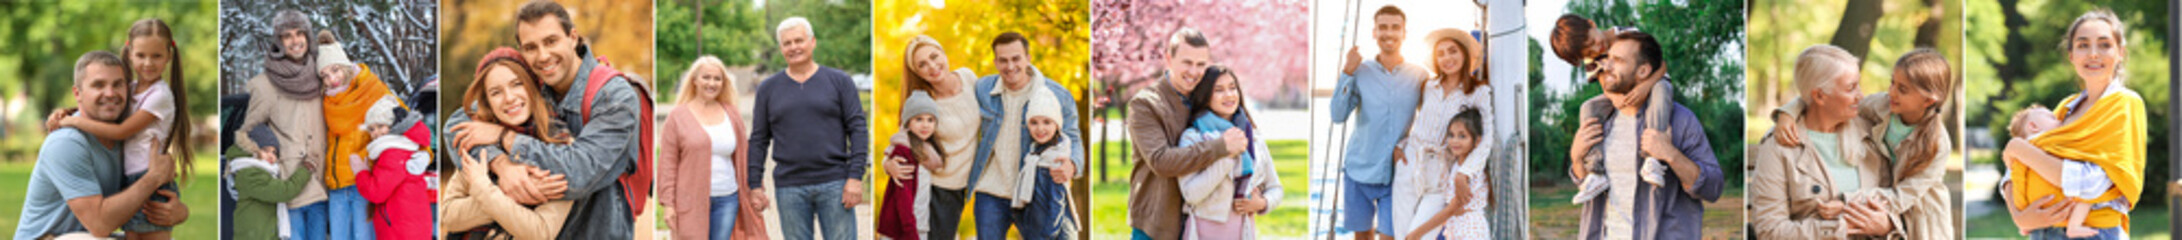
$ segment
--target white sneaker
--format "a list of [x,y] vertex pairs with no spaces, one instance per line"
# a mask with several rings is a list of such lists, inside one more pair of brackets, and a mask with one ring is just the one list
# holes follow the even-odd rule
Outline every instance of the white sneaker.
[[1579,192],[1571,200],[1573,204],[1583,204],[1604,194],[1610,186],[1609,181],[1603,176],[1595,173],[1587,176],[1579,186]]
[[1664,184],[1663,179],[1669,169],[1663,162],[1663,161],[1656,158],[1647,158],[1640,170],[1640,176],[1642,180],[1656,187],[1658,187]]

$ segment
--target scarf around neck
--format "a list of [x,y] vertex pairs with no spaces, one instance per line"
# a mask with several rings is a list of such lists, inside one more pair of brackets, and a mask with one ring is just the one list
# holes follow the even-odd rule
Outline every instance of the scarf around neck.
[[313,99],[321,97],[323,85],[311,60],[314,54],[308,51],[300,57],[290,58],[281,53],[281,49],[275,44],[267,60],[264,64],[264,74],[282,95],[299,99]]

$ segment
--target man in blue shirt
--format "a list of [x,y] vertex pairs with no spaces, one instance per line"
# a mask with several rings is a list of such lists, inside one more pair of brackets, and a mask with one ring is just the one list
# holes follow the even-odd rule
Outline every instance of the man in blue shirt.
[[[156,189],[173,178],[175,167],[168,156],[161,154],[152,157],[142,182],[124,183],[119,145],[123,139],[100,139],[73,128],[62,128],[49,133],[42,145],[25,194],[22,212],[13,239],[34,239],[64,235],[107,237],[140,210],[163,209],[158,211],[144,211],[155,225],[172,226],[180,223],[188,212],[179,201],[158,204],[146,200],[155,193],[173,198],[175,192]],[[94,51],[81,56],[76,64],[72,91],[81,114],[96,120],[112,122],[118,121],[128,105],[127,69],[119,56],[105,51]],[[181,209],[178,213],[164,209]]]
[[[1629,236],[1635,239],[1696,239],[1701,237],[1704,214],[1703,203],[1718,200],[1725,182],[1720,168],[1710,146],[1702,124],[1689,109],[1678,103],[1668,112],[1666,129],[1657,129],[1649,124],[1633,124],[1638,129],[1617,129],[1608,123],[1619,120],[1636,121],[1647,117],[1644,108],[1650,92],[1647,88],[1660,81],[1668,81],[1661,51],[1657,41],[1649,34],[1633,31],[1618,33],[1613,39],[1606,57],[1599,65],[1599,80],[1605,93],[1587,101],[1612,101],[1615,107],[1604,121],[1580,128],[1572,145],[1572,169],[1584,166],[1583,155],[1604,154],[1593,150],[1595,145],[1633,144],[1625,142],[1616,143],[1613,139],[1637,139],[1635,145],[1643,153],[1664,163],[1669,169],[1658,185],[1636,184],[1636,198],[1631,209],[1616,214],[1627,214],[1628,226],[1635,226],[1626,233],[1608,233],[1609,215],[1605,201],[1585,202],[1580,239]],[[1573,179],[1583,179],[1588,171],[1572,171]],[[1641,161],[1625,161],[1631,164],[1641,164]]]
[[1405,62],[1399,51],[1406,34],[1406,15],[1398,8],[1388,4],[1374,14],[1373,34],[1380,51],[1373,60],[1364,60],[1355,46],[1348,52],[1331,102],[1333,123],[1346,123],[1353,111],[1358,121],[1343,153],[1342,174],[1342,187],[1350,191],[1342,196],[1344,219],[1339,232],[1356,232],[1357,239],[1369,239],[1373,234],[1382,239],[1393,239],[1391,185],[1393,173],[1392,155],[1396,144],[1405,133],[1420,98],[1419,87],[1430,76],[1426,68]]

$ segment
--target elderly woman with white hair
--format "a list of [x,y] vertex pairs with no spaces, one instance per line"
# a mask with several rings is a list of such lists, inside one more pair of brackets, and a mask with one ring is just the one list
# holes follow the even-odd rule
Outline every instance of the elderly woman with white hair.
[[1874,236],[1890,232],[1888,213],[1869,204],[1852,204],[1844,193],[1855,192],[1860,185],[1859,169],[1848,162],[1861,160],[1871,150],[1862,142],[1875,122],[1858,117],[1858,105],[1862,100],[1859,59],[1841,48],[1829,45],[1818,45],[1806,49],[1797,59],[1794,71],[1795,88],[1802,96],[1795,100],[1801,104],[1774,110],[1778,113],[1797,116],[1794,130],[1801,141],[1800,145],[1784,144],[1781,131],[1770,131],[1757,147],[1752,148],[1751,171],[1748,175],[1751,200],[1749,223],[1759,239],[1839,239]]

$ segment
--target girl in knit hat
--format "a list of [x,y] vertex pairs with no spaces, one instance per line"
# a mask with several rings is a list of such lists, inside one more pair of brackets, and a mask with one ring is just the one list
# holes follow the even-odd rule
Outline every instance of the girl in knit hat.
[[426,170],[431,163],[430,152],[421,143],[429,143],[431,132],[416,114],[400,110],[400,104],[388,97],[375,104],[366,114],[364,128],[372,141],[364,146],[372,164],[354,166],[362,169],[355,177],[357,190],[371,206],[370,217],[373,234],[380,239],[431,239],[431,213],[430,204],[437,201],[437,194],[430,184],[437,174]]
[[[250,148],[254,156],[231,159],[226,170],[229,185],[226,189],[235,200],[233,211],[234,223],[241,226],[256,226],[260,227],[235,228],[234,239],[257,240],[288,239],[293,233],[290,224],[286,202],[298,195],[309,182],[310,175],[291,175],[286,179],[280,179],[276,173],[282,171],[278,162],[278,142],[270,126],[261,125],[248,131],[246,135],[260,145]],[[305,161],[300,169],[288,169],[288,171],[301,172],[313,171],[315,167]],[[269,229],[262,226],[276,226]]]
[[1026,239],[1067,239],[1076,233],[1073,215],[1070,211],[1066,179],[1053,179],[1052,168],[1067,164],[1071,141],[1061,136],[1062,122],[1060,111],[1059,95],[1046,88],[1033,88],[1028,102],[1024,125],[1033,143],[1023,157],[1012,207],[1021,208],[1026,216],[1020,224],[1034,226],[1032,230],[1022,231],[1021,236]]
[[880,204],[881,208],[876,233],[887,238],[901,240],[919,240],[925,233],[919,229],[929,218],[930,214],[925,206],[929,203],[930,183],[919,180],[931,175],[921,167],[925,163],[943,158],[947,153],[940,150],[934,137],[938,123],[936,101],[924,92],[912,92],[902,104],[901,115],[907,117],[901,124],[906,131],[897,132],[890,140],[891,144],[887,151],[887,160],[902,166],[921,166],[903,174],[897,174],[885,187],[888,193]]

